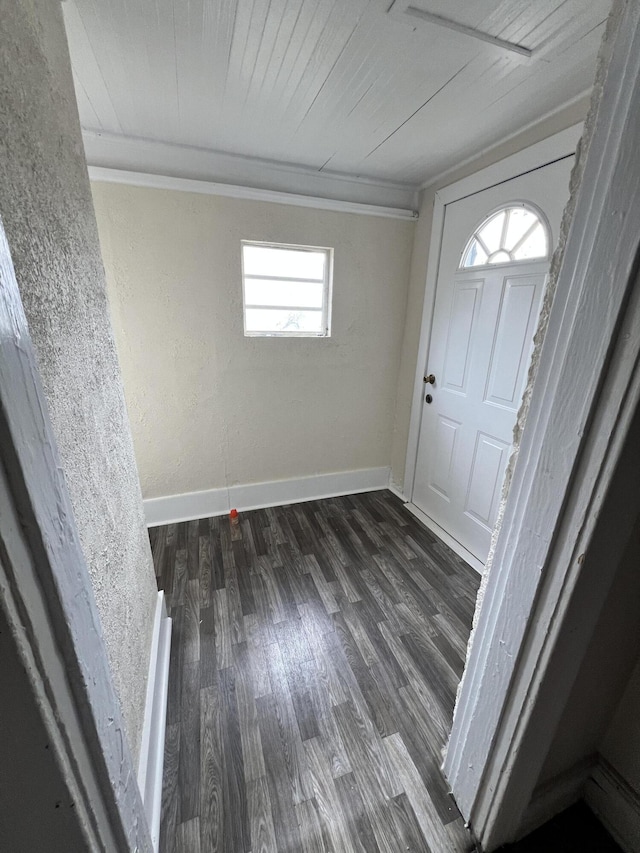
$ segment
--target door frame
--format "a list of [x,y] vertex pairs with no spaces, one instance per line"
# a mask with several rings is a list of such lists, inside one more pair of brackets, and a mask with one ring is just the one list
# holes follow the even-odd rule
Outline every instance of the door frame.
[[421,325],[414,381],[405,464],[404,499],[408,501],[407,508],[447,543],[454,551],[480,573],[484,565],[413,503],[413,497],[419,439],[423,410],[422,400],[423,390],[423,377],[426,370],[431,338],[446,208],[450,204],[574,154],[583,129],[583,123],[578,123],[473,174],[436,191],[435,195]]
[[[465,667],[443,769],[459,807],[483,849],[490,851],[518,837],[525,813],[617,571],[619,558],[640,509],[640,493],[625,458],[640,410],[640,237],[637,228],[640,212],[640,4],[632,3],[617,6],[617,27],[608,30],[597,83],[601,93],[597,113],[589,119],[592,134],[564,250],[526,424],[495,550]],[[604,511],[616,515],[615,534],[598,523]]]

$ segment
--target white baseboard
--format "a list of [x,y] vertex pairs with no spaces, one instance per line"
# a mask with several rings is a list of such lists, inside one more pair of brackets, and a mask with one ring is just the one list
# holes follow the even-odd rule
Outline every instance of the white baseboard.
[[586,785],[585,798],[588,805],[598,817],[620,847],[627,853],[634,853],[640,849],[640,793],[632,788],[630,784],[615,769],[606,759],[600,757],[598,763]]
[[425,526],[474,569],[481,575],[484,571],[484,564],[435,522],[421,510],[412,503],[407,502],[404,507],[421,521]]
[[581,799],[584,793],[587,781],[597,762],[597,756],[593,755],[580,761],[566,771],[555,776],[537,787],[534,791],[529,805],[526,810],[518,831],[518,838],[524,837]]
[[159,844],[161,800],[168,686],[171,632],[172,626],[171,620],[167,615],[164,599],[164,592],[160,591],[157,598],[153,630],[149,672],[148,676],[144,718],[138,772],[138,782],[150,830],[154,851],[158,852]]
[[382,467],[318,475],[286,480],[241,485],[144,500],[144,507],[147,526],[154,526],[227,514],[232,508],[243,511],[384,489],[389,485],[389,467]]

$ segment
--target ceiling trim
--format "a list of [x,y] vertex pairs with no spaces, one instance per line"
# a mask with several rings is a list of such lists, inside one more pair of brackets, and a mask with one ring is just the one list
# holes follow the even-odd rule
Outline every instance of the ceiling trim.
[[[401,183],[347,175],[342,173],[320,171],[316,169],[199,148],[110,134],[83,129],[83,137],[86,159],[89,166],[129,173],[201,182],[219,187],[232,186],[243,190],[291,194],[313,200],[397,209],[401,211],[402,218],[406,218],[406,211],[413,212],[418,206],[417,187]],[[221,195],[233,193],[220,190],[207,190]],[[323,206],[308,203],[304,206]]]
[[381,206],[270,190],[164,175],[153,174],[89,165],[88,170],[91,181],[122,184],[141,187],[179,191],[290,205],[311,208],[406,220],[416,220],[419,214],[417,210]]
[[538,168],[551,162],[574,154],[583,131],[584,123],[579,122],[528,147],[511,155],[437,191],[438,198],[445,205],[459,200],[510,178],[504,178],[505,174],[519,175]]
[[[531,148],[538,143],[524,143],[524,148],[516,143],[542,129],[585,101],[584,115],[586,118],[592,87],[589,87],[566,103],[520,128],[515,132],[504,137],[499,143],[487,146],[453,166],[449,167],[442,172],[427,179],[420,184],[419,191],[440,187],[447,185],[447,178],[451,176],[482,159],[489,158],[498,153],[510,144],[516,147],[515,154]],[[549,135],[549,131],[540,134],[542,142],[552,139],[563,131]],[[584,117],[580,120],[571,125],[568,129],[582,127],[584,123]],[[499,162],[508,159],[508,156],[499,158]]]

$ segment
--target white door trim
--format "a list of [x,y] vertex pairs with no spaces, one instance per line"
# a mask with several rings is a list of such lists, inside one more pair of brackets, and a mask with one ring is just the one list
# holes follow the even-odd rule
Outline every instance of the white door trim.
[[435,196],[421,326],[412,400],[405,466],[404,493],[408,500],[412,501],[422,411],[423,377],[429,350],[433,314],[435,303],[437,275],[440,262],[440,254],[446,205],[511,179],[574,153],[582,132],[582,123],[573,126],[437,191]]
[[[620,21],[562,263],[527,422],[455,714],[444,770],[460,808],[485,850],[514,839],[617,567],[617,558],[640,505],[637,488],[621,489],[621,479],[636,477],[623,462],[631,427],[640,405],[640,285],[638,274],[640,195],[640,5],[631,2],[622,8]],[[616,536],[606,536],[596,527],[607,497],[623,491],[616,520]],[[571,611],[585,578],[590,581],[577,613]],[[544,694],[553,673],[553,695]]]
[[152,845],[121,712],[111,676],[100,621],[48,413],[48,409],[2,223],[0,222],[0,553],[0,602],[31,686],[37,709],[50,738],[51,748],[73,800],[74,814],[90,850],[152,852]]

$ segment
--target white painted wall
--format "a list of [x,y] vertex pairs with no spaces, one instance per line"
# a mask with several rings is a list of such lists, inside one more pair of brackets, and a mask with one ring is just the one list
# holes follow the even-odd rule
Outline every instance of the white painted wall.
[[[389,465],[397,382],[405,317],[414,222],[173,191],[94,182],[93,191],[114,324],[143,494],[145,498]],[[240,239],[332,246],[334,253],[332,336],[328,339],[247,338],[243,337]]]

